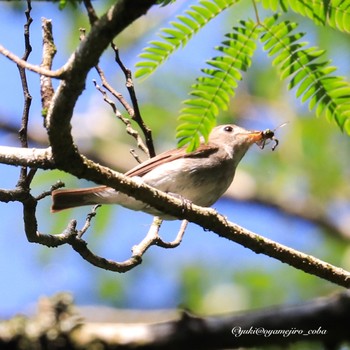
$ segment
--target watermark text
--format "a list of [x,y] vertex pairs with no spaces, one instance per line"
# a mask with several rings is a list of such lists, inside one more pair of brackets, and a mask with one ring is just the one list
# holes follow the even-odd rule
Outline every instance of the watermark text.
[[267,337],[276,336],[290,337],[288,336],[297,335],[309,336],[316,335],[327,335],[327,330],[320,327],[316,329],[312,329],[306,330],[298,329],[293,327],[289,329],[269,329],[262,327],[257,327],[243,328],[239,326],[232,327],[231,333],[236,337],[240,337],[246,335],[253,335]]

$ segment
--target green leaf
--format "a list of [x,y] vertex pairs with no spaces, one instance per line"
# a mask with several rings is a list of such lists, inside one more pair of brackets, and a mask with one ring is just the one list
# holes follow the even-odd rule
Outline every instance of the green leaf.
[[[229,7],[232,6],[240,0],[199,0],[199,4],[190,6],[182,15],[177,16],[177,20],[170,22],[170,27],[163,28],[158,35],[163,41],[151,41],[139,56],[142,60],[136,64],[137,69],[134,76],[138,78],[142,77],[145,78],[151,74],[164,62],[180,47],[184,47],[192,37],[210,21]],[[150,61],[157,64],[150,65]]]
[[286,11],[289,9],[314,21],[316,25],[327,25],[343,32],[350,33],[350,0],[319,0],[315,1],[295,0],[262,0],[263,6],[272,10],[275,12],[279,10]]
[[[348,125],[348,121],[350,114],[350,105],[349,101],[350,93],[350,84],[341,77],[330,75],[335,71],[335,67],[329,65],[330,60],[321,60],[324,55],[324,50],[320,50],[316,47],[311,47],[307,48],[305,43],[296,42],[304,35],[301,33],[292,33],[296,26],[288,21],[276,23],[276,16],[266,20],[263,26],[261,41],[264,42],[264,49],[268,51],[268,56],[276,56],[271,64],[277,66],[281,79],[290,79],[288,86],[289,90],[297,86],[296,95],[303,103],[309,100],[309,110],[316,108],[316,116],[325,115],[327,119],[331,120],[337,123],[340,128],[344,131],[344,125]],[[301,5],[297,0],[292,7],[308,15],[310,11]]]
[[206,75],[197,78],[196,83],[192,87],[190,94],[191,98],[184,102],[185,106],[181,111],[179,118],[180,123],[177,129],[178,146],[182,146],[188,144],[188,150],[193,150],[193,147],[198,146],[201,134],[206,140],[211,129],[216,123],[216,118],[219,112],[228,108],[230,99],[234,94],[237,86],[242,77],[242,72],[246,71],[251,64],[251,60],[256,48],[256,42],[260,29],[253,21],[241,22],[239,27],[234,27],[231,33],[224,35],[230,40],[224,40],[221,45],[214,48],[222,55],[213,58],[207,61],[208,66],[215,68],[206,68],[201,71]]

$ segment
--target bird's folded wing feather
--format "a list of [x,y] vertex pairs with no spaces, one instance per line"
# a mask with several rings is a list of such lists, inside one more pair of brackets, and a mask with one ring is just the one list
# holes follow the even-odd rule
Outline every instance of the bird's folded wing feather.
[[[184,153],[184,148],[180,148],[166,151],[158,155],[143,162],[124,174],[131,177],[136,176],[141,177],[151,171],[155,168],[161,164],[165,162],[170,162],[182,158],[202,158],[207,157],[211,154],[217,152],[219,148],[216,144],[201,144],[195,151],[188,153]],[[99,186],[94,188],[95,191],[99,190],[102,191],[109,188],[108,186]]]
[[201,144],[195,151],[188,153],[184,153],[184,148],[180,148],[167,151],[160,154],[142,163],[125,173],[125,175],[130,176],[142,176],[146,174],[158,166],[165,162],[170,162],[182,158],[197,158],[206,157],[218,150],[218,146],[213,144]]

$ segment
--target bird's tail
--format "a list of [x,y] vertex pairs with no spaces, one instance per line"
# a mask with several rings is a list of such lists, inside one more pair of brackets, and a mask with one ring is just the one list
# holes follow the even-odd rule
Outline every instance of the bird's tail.
[[55,190],[52,193],[52,202],[51,212],[57,212],[66,209],[88,205],[103,204],[108,203],[104,194],[112,189],[105,186],[100,186],[83,189],[77,189]]

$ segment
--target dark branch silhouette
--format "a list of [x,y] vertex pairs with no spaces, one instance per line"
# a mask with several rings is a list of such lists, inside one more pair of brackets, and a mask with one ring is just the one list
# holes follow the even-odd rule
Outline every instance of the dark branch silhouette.
[[[161,321],[147,320],[147,312],[138,312],[138,320],[126,324],[123,320],[132,318],[127,311],[109,310],[109,321],[102,323],[96,320],[99,310],[95,308],[92,315],[86,314],[90,320],[85,320],[81,317],[80,310],[73,305],[72,297],[68,294],[60,294],[52,298],[42,298],[39,302],[37,315],[32,318],[21,316],[9,321],[0,322],[0,346],[6,348],[11,345],[14,349],[24,342],[30,346],[36,345],[35,349],[44,349],[38,345],[45,343],[47,348],[77,349],[86,348],[101,342],[104,349],[175,349],[223,349],[252,348],[276,345],[283,347],[299,342],[313,343],[328,350],[338,349],[341,344],[350,340],[348,328],[350,317],[350,297],[348,292],[328,297],[311,300],[295,306],[279,306],[252,311],[206,317],[195,315],[183,309],[164,314]],[[138,322],[142,314],[143,322]],[[29,331],[35,327],[35,333]],[[105,314],[106,309],[100,311]]]

